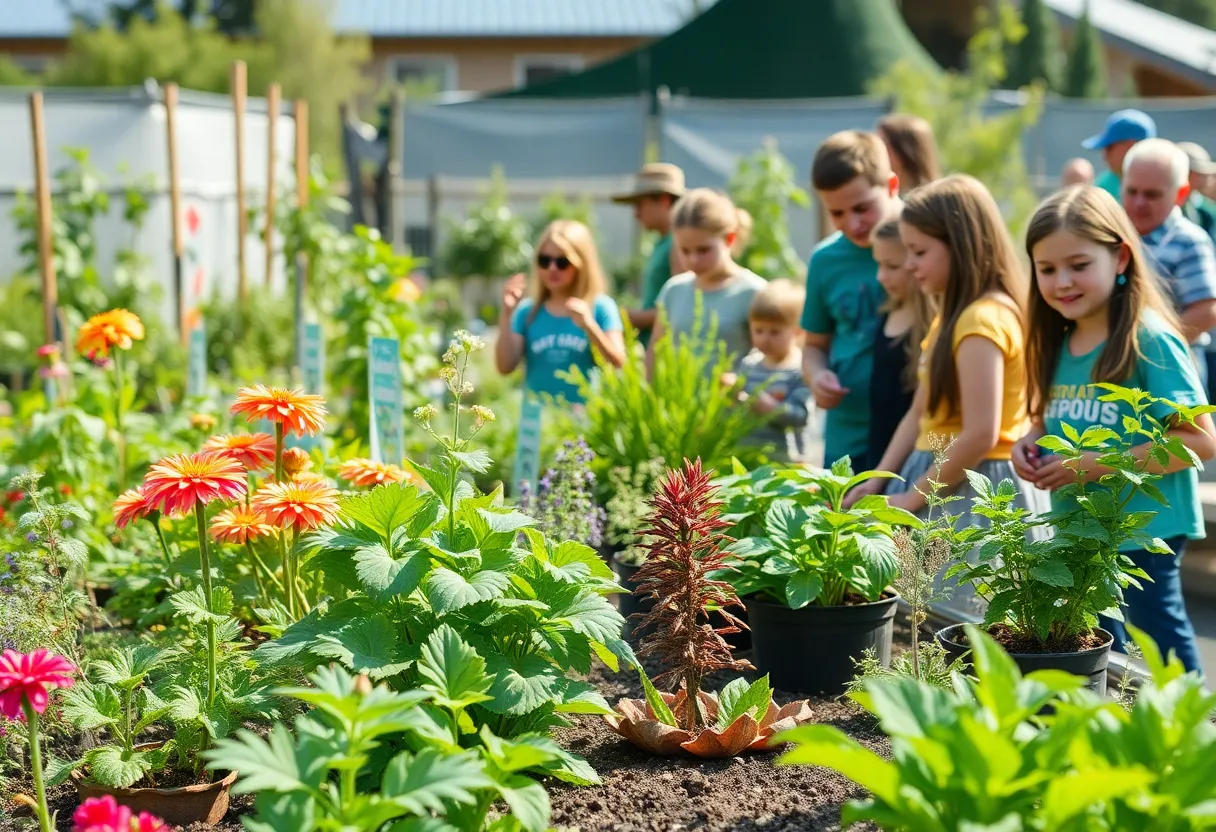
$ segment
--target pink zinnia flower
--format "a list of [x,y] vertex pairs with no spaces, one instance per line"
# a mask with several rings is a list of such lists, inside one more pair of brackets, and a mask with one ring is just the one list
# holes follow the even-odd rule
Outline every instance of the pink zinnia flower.
[[41,714],[47,706],[50,689],[71,687],[74,683],[72,676],[77,668],[67,659],[51,653],[44,648],[38,648],[29,654],[21,654],[11,649],[5,650],[0,657],[0,715],[15,720],[25,720],[23,704],[27,699],[35,712]]
[[180,516],[194,509],[198,503],[206,504],[216,500],[237,501],[246,495],[246,477],[244,465],[225,452],[200,452],[189,455],[180,454],[165,458],[151,466],[146,476],[143,490],[148,502],[167,514]]
[[166,832],[169,828],[163,821],[147,812],[142,812],[135,818],[129,808],[118,804],[112,796],[108,795],[98,798],[90,798],[82,803],[73,816],[73,832]]

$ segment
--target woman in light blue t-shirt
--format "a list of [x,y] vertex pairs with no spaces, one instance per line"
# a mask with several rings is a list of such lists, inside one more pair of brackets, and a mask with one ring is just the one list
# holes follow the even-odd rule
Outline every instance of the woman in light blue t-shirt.
[[576,387],[557,374],[576,366],[586,373],[595,368],[594,350],[616,368],[624,362],[623,326],[617,304],[604,293],[606,285],[592,233],[583,223],[571,220],[556,220],[545,229],[538,244],[530,297],[524,298],[525,276],[516,274],[504,287],[502,312],[495,352],[496,366],[503,375],[513,372],[523,360],[525,368],[525,389],[534,393],[545,393],[579,404],[582,400]]

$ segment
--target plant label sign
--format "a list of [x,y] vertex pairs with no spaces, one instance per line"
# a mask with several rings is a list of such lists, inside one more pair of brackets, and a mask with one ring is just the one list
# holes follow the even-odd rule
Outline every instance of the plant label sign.
[[535,493],[539,473],[543,410],[540,400],[524,394],[517,436],[517,443],[514,476],[514,486],[519,487],[521,483],[527,483],[529,490]]
[[371,455],[374,461],[400,465],[404,457],[404,415],[403,382],[400,363],[400,341],[394,338],[369,337],[368,355]]
[[317,323],[305,323],[303,334],[303,347],[301,369],[305,388],[308,393],[324,396],[325,347],[321,325]]
[[205,324],[200,317],[193,325],[190,331],[188,341],[187,377],[186,394],[187,398],[205,397],[207,390],[207,365]]

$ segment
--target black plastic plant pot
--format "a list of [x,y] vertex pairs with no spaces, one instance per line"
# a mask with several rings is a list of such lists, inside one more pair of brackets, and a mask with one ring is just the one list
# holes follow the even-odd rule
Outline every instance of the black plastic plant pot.
[[628,592],[617,595],[619,608],[619,612],[626,618],[625,637],[631,639],[641,637],[645,633],[638,633],[635,637],[634,630],[638,624],[638,619],[631,619],[631,615],[648,613],[653,607],[654,603],[652,598],[642,596],[636,592],[638,585],[635,577],[641,566],[623,562],[618,555],[613,556],[613,566],[621,584]]
[[[1098,647],[1076,652],[1050,653],[1010,653],[1011,657],[1023,675],[1039,670],[1061,670],[1086,679],[1086,687],[1102,696],[1107,690],[1107,671],[1113,636],[1108,632],[1099,628],[1093,631],[1102,637],[1104,643]],[[964,632],[964,625],[958,624],[944,628],[936,633],[935,639],[952,661],[961,657],[970,671],[969,649]]]
[[[725,634],[723,638],[735,653],[752,649],[753,641],[750,629],[744,629],[740,628],[740,632]],[[709,611],[708,620],[711,625],[716,628],[727,626],[727,620],[718,611]],[[748,614],[746,608],[731,607],[730,611],[734,616],[750,626]]]
[[867,649],[873,648],[884,667],[889,666],[892,651],[893,625],[898,595],[869,603],[831,607],[808,606],[797,610],[753,597],[745,600],[753,645],[752,661],[760,674],[768,673],[772,686],[781,690],[832,696],[842,694],[857,672],[854,660],[860,660]]

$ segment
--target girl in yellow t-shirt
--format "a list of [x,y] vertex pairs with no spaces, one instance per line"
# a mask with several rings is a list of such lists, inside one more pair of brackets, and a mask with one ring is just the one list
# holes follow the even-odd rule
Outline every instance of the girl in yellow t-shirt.
[[[964,499],[951,505],[960,527],[984,522],[968,511],[974,494],[966,480],[966,470],[979,471],[994,482],[1013,479],[1021,491],[1018,504],[1035,511],[1047,509],[1046,495],[1018,479],[1010,461],[1012,447],[1027,429],[1024,316],[1029,286],[995,201],[981,182],[969,176],[953,175],[918,188],[907,197],[900,217],[900,235],[908,253],[907,265],[922,291],[936,299],[939,312],[923,344],[915,400],[882,456],[878,469],[899,473],[903,480],[870,480],[862,487],[874,493],[886,482],[891,504],[915,512],[924,511],[930,476]],[[973,612],[974,594],[968,588],[956,590],[952,606]],[[940,472],[934,469],[932,448],[953,441]]]

